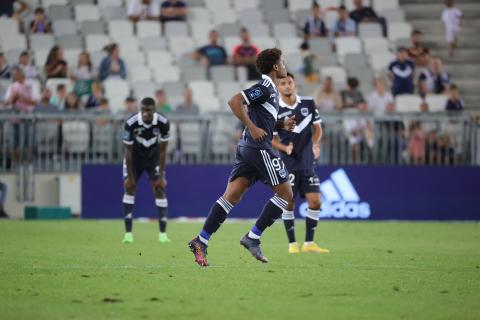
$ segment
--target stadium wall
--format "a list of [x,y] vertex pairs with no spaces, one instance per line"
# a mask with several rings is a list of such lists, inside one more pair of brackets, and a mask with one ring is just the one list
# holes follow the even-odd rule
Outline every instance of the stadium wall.
[[[391,219],[404,220],[480,220],[480,208],[478,204],[480,185],[480,167],[457,167],[355,166],[348,167],[319,166],[317,170],[324,199],[322,218],[330,219],[385,220]],[[205,217],[212,203],[223,193],[231,167],[207,165],[184,166],[170,165],[167,170],[169,210],[170,217]],[[90,219],[101,218],[122,218],[122,169],[120,165],[85,165],[82,169],[82,217]],[[268,187],[257,183],[247,194],[241,203],[229,214],[233,218],[255,218],[267,199],[272,195]],[[135,217],[156,217],[152,193],[147,180],[144,176],[137,187]],[[299,198],[297,204],[302,214],[306,213],[306,204]]]

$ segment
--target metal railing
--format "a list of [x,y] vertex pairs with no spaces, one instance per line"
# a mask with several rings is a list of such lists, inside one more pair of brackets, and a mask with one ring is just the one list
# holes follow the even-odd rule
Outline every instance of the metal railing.
[[[324,132],[319,163],[336,165],[351,164],[412,165],[480,165],[480,125],[478,120],[470,113],[444,114],[396,114],[377,116],[367,113],[337,113],[322,115]],[[30,164],[36,172],[78,171],[82,163],[120,163],[123,158],[123,145],[121,140],[124,122],[128,115],[122,114],[115,115],[83,112],[77,113],[38,113],[22,114],[4,111],[0,115],[0,172],[14,171],[23,164]],[[235,117],[229,113],[217,113],[194,116],[169,114],[171,125],[171,137],[168,150],[168,163],[190,164],[211,163],[216,164],[229,163],[233,161],[235,145],[241,133],[241,128]]]

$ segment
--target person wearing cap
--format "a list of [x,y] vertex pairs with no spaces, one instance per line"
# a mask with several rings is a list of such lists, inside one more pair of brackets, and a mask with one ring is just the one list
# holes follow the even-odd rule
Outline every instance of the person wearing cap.
[[413,94],[414,90],[414,79],[415,65],[412,60],[408,59],[408,55],[406,47],[399,47],[397,50],[397,55],[395,60],[391,62],[388,69],[390,78],[392,82],[392,94],[395,96],[401,94]]
[[409,58],[412,59],[417,67],[427,67],[429,63],[430,57],[430,50],[422,45],[421,40],[423,33],[419,30],[413,30],[411,34],[411,47],[407,51]]

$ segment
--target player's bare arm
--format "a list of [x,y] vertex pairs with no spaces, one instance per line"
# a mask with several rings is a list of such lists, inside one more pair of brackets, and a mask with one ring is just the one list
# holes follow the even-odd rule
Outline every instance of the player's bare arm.
[[125,159],[126,167],[128,175],[124,183],[125,189],[127,194],[134,194],[135,192],[136,184],[133,172],[132,157],[133,159],[132,153],[133,147],[134,146],[125,144]]
[[314,159],[317,159],[320,155],[320,141],[322,137],[323,131],[320,123],[317,123],[313,125],[312,144],[312,150],[314,155]]
[[230,99],[229,103],[228,103],[233,113],[244,125],[250,132],[252,136],[255,140],[261,140],[268,134],[264,130],[256,126],[249,117],[247,112],[244,106],[245,102],[243,97],[241,93],[238,93]]
[[274,135],[272,142],[272,146],[276,149],[287,154],[287,155],[291,155],[291,154],[293,150],[293,143],[289,143],[288,145],[282,143],[279,138],[278,135]]
[[166,188],[167,183],[165,175],[166,154],[167,154],[168,141],[161,141],[159,145],[159,174],[160,172],[159,181],[160,187],[164,189]]

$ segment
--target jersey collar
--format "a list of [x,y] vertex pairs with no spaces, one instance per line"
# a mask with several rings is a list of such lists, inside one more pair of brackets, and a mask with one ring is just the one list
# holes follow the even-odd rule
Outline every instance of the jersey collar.
[[277,92],[277,88],[274,82],[273,81],[268,75],[262,74],[262,79],[266,80],[266,81],[270,82],[275,91],[276,92]]
[[291,106],[284,102],[282,98],[279,99],[279,103],[280,107],[291,109],[294,110],[301,101],[299,96],[297,94],[296,96],[296,100],[294,105],[292,106]]
[[145,124],[142,117],[141,112],[138,112],[138,121],[139,125],[143,126],[147,128],[151,127],[153,125],[157,125],[158,119],[158,114],[155,112],[154,111],[153,119],[151,124]]

